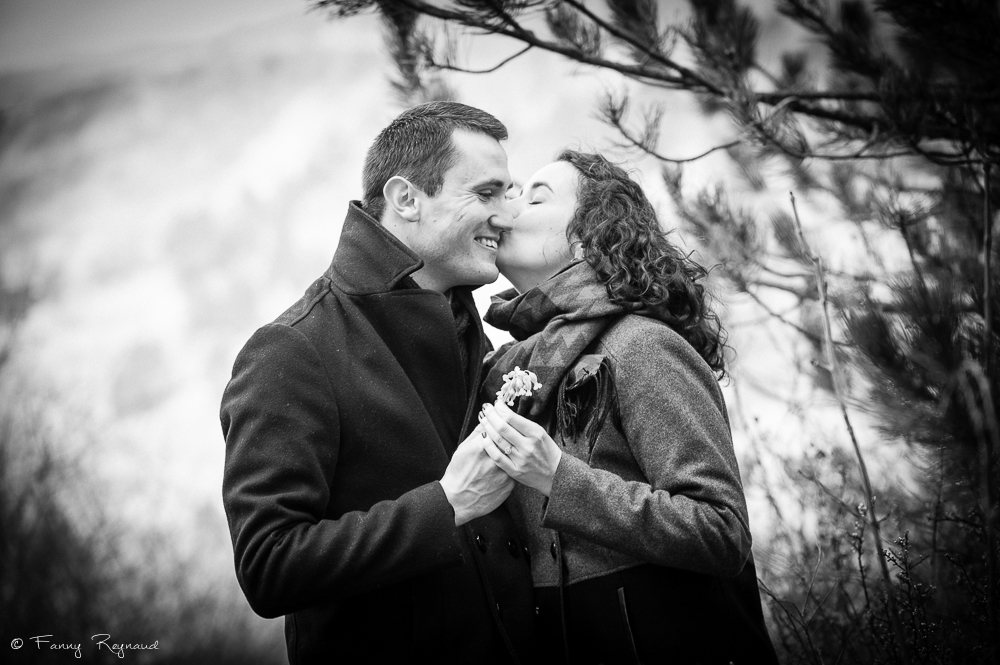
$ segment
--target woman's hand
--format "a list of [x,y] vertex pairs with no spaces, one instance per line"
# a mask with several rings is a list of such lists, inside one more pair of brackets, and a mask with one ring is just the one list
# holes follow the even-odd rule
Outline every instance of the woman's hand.
[[554,476],[563,452],[541,426],[515,413],[502,402],[495,406],[487,404],[483,409],[484,416],[480,423],[487,435],[483,442],[484,450],[503,471],[519,482],[540,492],[546,496],[550,495]]

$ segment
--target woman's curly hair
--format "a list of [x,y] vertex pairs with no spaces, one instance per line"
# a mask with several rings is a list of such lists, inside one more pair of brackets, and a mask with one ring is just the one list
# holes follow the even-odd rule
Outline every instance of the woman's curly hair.
[[611,301],[632,310],[648,309],[653,311],[693,346],[720,379],[726,376],[725,363],[726,333],[710,304],[711,297],[700,282],[707,274],[706,270],[683,253],[667,239],[653,208],[639,185],[630,178],[625,170],[600,155],[565,150],[556,159],[573,165],[580,175],[576,209],[566,231],[571,242],[581,243],[585,260],[593,267],[605,284]]

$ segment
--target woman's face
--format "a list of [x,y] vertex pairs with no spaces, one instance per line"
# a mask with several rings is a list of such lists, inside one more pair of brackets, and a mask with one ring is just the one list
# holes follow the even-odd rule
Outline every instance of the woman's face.
[[538,285],[564,268],[574,259],[573,250],[565,232],[576,208],[579,177],[575,167],[565,161],[556,161],[538,170],[524,185],[519,196],[511,201],[514,217],[512,228],[502,233],[496,263],[500,271],[520,293]]

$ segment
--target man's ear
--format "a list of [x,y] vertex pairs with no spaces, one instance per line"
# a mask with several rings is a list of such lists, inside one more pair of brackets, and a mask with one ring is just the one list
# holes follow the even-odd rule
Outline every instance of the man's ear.
[[392,176],[383,187],[383,195],[386,202],[386,207],[407,221],[413,222],[419,221],[420,215],[421,202],[418,189],[406,179],[401,176]]

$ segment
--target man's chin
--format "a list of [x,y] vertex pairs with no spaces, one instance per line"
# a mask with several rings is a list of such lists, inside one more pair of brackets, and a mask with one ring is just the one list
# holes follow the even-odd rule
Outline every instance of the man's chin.
[[496,281],[499,277],[500,273],[498,269],[494,266],[489,272],[486,280],[482,282],[482,285],[491,284]]
[[493,283],[498,279],[500,272],[496,267],[491,265],[489,269],[485,268],[477,272],[477,273],[473,278],[471,275],[467,283],[470,287],[475,288]]

